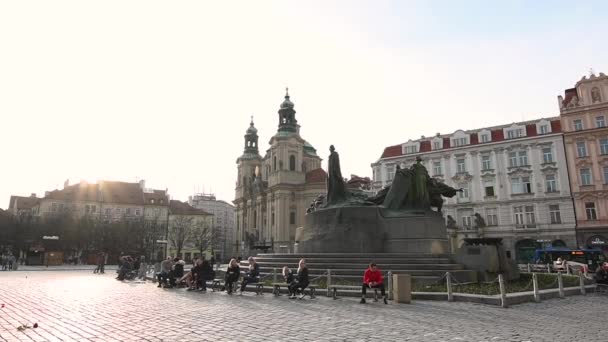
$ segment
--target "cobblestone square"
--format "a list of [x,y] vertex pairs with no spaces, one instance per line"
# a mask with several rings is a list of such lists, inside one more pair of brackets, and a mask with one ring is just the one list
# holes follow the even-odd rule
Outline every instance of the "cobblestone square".
[[[114,279],[115,273],[97,275],[84,271],[58,271],[36,272],[19,271],[15,272],[0,272],[0,310],[0,341],[536,341],[598,341],[607,341],[606,312],[608,297],[599,295],[577,296],[515,306],[507,309],[478,304],[417,301],[410,305],[372,303],[362,305],[354,298],[331,299],[321,296],[313,300],[290,300],[285,296],[275,297],[270,294],[258,296],[252,293],[229,296],[224,293],[211,293],[188,292],[183,289],[160,289],[150,282],[120,282]],[[18,331],[19,325],[39,323],[39,327]]]

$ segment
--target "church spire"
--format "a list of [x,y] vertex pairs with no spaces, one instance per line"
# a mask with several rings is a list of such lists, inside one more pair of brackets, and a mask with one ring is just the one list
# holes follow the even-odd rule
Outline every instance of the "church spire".
[[257,129],[255,128],[253,118],[253,114],[251,117],[250,127],[247,130],[245,136],[245,146],[244,153],[252,153],[257,154],[259,153],[258,146],[258,140]]
[[297,121],[295,117],[294,105],[291,101],[287,86],[286,89],[286,93],[283,101],[280,106],[279,112],[279,120],[278,131],[293,132],[297,132]]

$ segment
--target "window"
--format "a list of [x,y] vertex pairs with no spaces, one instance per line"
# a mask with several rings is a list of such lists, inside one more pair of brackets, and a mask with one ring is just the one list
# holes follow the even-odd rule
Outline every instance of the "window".
[[530,228],[534,228],[536,225],[534,209],[534,206],[517,206],[519,207],[514,207],[514,211],[516,227],[521,228],[525,227]]
[[604,181],[605,184],[608,184],[608,167],[603,167],[603,171]]
[[468,183],[466,184],[461,184],[462,192],[459,192],[459,199],[461,199],[465,200],[469,198],[469,185]]
[[107,215],[111,215],[111,209],[110,208],[106,208],[105,213]]
[[524,166],[528,165],[527,154],[527,152],[525,151],[521,151],[518,153],[519,161],[519,166]]
[[467,137],[463,137],[461,138],[457,138],[453,139],[454,147],[462,146],[467,145]]
[[595,204],[594,202],[586,202],[585,204],[585,208],[587,219],[588,220],[597,220],[597,215],[596,211]]
[[590,169],[586,168],[582,169],[580,169],[581,183],[583,185],[590,185],[592,184],[592,180],[591,173]]
[[290,211],[290,224],[292,225],[296,224],[296,214],[293,210],[291,213]]
[[433,144],[433,150],[437,150],[442,148],[442,144],[441,141],[434,141]]
[[458,173],[462,173],[466,172],[465,159],[463,158],[459,158],[461,159],[457,159],[457,171]]
[[480,134],[479,139],[481,143],[486,143],[490,141],[489,136],[488,134]]
[[552,163],[553,161],[553,157],[552,150],[549,146],[548,148],[544,148],[542,149],[543,157],[543,163]]
[[602,115],[596,117],[596,126],[597,128],[601,128],[605,127],[605,117]]
[[489,226],[497,226],[498,224],[498,220],[497,209],[495,208],[489,208],[487,209],[486,210],[486,224]]
[[560,212],[559,205],[549,205],[550,221],[551,224],[561,224],[561,216]]
[[91,213],[95,213],[96,211],[96,205],[91,205]]
[[121,209],[120,208],[116,208],[115,211],[116,215],[121,215]]
[[584,157],[588,156],[587,155],[586,145],[584,141],[580,141],[582,142],[576,142],[577,154],[579,158]]
[[466,216],[462,216],[462,221],[463,227],[467,228],[471,228],[472,226],[473,219],[472,216],[468,215],[464,215]]
[[600,150],[600,154],[603,155],[608,155],[608,138],[604,138],[599,140]]
[[418,151],[417,147],[416,145],[412,145],[410,146],[405,146],[405,154],[417,153]]
[[573,121],[574,127],[574,128],[576,131],[583,130],[583,126],[582,121],[581,119],[577,119]]
[[494,197],[495,195],[494,190],[494,186],[492,185],[486,185],[485,188],[485,196],[488,197]]
[[274,212],[272,213],[271,214],[271,225],[274,226],[275,222],[275,216]]
[[127,208],[126,211],[126,215],[131,215],[131,208]]
[[135,209],[135,216],[140,216],[140,209]]
[[273,158],[273,171],[276,171],[277,169],[277,158],[275,155]]
[[521,207],[516,207],[514,208],[515,222],[517,227],[523,227],[524,223],[524,219],[523,208]]
[[526,224],[529,227],[534,227],[536,222],[535,223],[535,219],[534,206],[525,206]]
[[548,125],[544,124],[546,125],[540,125],[539,127],[539,131],[541,135],[546,134],[550,133],[549,132]]
[[484,155],[486,156],[482,156],[482,170],[488,170],[492,169],[490,156],[488,155]]
[[395,172],[395,166],[393,165],[389,165],[387,166],[386,167],[386,177],[387,181],[391,182],[393,180]]
[[517,153],[515,152],[510,152],[509,155],[509,165],[510,167],[514,167],[517,166]]
[[442,175],[443,174],[442,171],[441,162],[439,161],[435,162],[433,162],[433,174],[434,176],[438,175]]
[[512,177],[511,180],[512,189],[512,194],[519,194],[532,193],[531,188],[530,177]]
[[547,174],[545,178],[546,182],[546,192],[557,192],[557,186],[556,179],[554,174],[549,174],[548,176]]
[[289,160],[289,170],[291,171],[295,171],[296,169],[296,157],[294,155],[290,155]]
[[512,129],[507,131],[507,139],[512,139],[516,138],[524,136],[523,135],[523,130],[521,129]]

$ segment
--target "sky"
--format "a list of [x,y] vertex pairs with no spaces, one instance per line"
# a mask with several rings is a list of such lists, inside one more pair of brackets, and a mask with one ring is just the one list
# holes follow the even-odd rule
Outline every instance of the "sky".
[[372,176],[371,167],[385,147],[428,136],[559,115],[557,97],[592,70],[608,73],[607,1],[333,1],[120,1],[0,1],[0,144],[3,156],[0,160],[0,208],[8,208],[10,196],[36,194],[62,187],[64,182],[115,180],[135,182],[144,178],[147,187],[168,190],[173,199],[184,200],[194,192],[212,192],[225,201],[233,200],[237,170],[236,159],[243,153],[243,137],[253,114],[263,155],[277,129],[279,107],[288,85],[302,136],[314,146],[326,165],[329,144],[334,144],[340,155],[343,175]]

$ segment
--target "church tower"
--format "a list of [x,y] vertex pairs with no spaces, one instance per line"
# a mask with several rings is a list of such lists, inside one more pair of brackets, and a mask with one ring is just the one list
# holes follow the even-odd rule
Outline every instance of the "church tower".
[[236,199],[247,195],[246,191],[248,186],[251,184],[255,176],[256,170],[260,168],[262,163],[262,158],[259,153],[258,144],[258,135],[252,117],[251,119],[250,126],[246,131],[244,138],[244,152],[237,160],[238,175],[236,187]]
[[297,132],[298,128],[297,121],[295,115],[294,104],[290,101],[290,97],[288,92],[288,88],[286,88],[286,94],[278,112],[279,114],[279,121],[278,132]]

